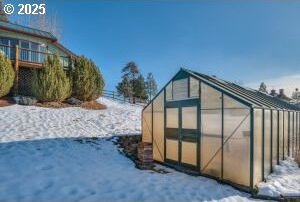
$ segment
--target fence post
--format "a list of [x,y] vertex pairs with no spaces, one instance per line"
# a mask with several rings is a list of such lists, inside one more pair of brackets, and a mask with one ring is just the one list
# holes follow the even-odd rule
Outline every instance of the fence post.
[[17,44],[15,47],[15,60],[14,67],[15,73],[14,88],[14,96],[17,96],[18,94],[18,89],[19,73],[19,48]]

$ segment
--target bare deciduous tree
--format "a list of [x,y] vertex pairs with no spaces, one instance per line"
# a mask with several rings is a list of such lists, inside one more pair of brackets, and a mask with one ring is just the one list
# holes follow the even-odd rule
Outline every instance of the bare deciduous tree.
[[[18,14],[17,19],[17,23],[22,25],[34,28],[52,33],[56,38],[60,39],[61,37],[62,28],[59,20],[57,11],[52,10],[50,11],[46,8],[47,11],[46,14],[42,15],[41,14],[37,15],[29,15],[23,16],[25,15],[19,16]],[[45,3],[45,0],[40,0],[40,3]]]
[[3,0],[0,0],[0,21],[2,21],[7,22],[8,20],[7,14],[5,13],[3,8],[4,8],[3,4]]

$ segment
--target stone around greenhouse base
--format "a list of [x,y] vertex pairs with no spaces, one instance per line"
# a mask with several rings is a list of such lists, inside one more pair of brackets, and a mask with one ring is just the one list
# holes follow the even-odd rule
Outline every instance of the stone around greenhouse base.
[[138,146],[138,157],[139,161],[143,164],[149,164],[153,163],[152,144],[148,143],[146,143],[140,142]]

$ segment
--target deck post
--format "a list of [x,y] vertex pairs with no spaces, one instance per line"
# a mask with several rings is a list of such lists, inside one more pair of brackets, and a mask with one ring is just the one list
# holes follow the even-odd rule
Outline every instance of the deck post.
[[19,48],[17,44],[15,47],[15,58],[14,67],[15,73],[14,88],[14,96],[17,96],[18,94],[18,90],[19,74]]

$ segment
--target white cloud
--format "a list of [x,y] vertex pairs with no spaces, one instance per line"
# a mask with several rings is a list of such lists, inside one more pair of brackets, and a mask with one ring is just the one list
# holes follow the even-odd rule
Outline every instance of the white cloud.
[[263,81],[267,86],[268,91],[272,90],[270,89],[275,89],[278,93],[278,90],[282,88],[285,90],[285,94],[289,96],[291,96],[292,92],[296,89],[294,88],[300,88],[300,74],[296,74],[298,75],[292,75],[275,78],[267,79],[259,81],[255,81],[244,84],[247,86],[254,89],[258,89],[261,82]]

